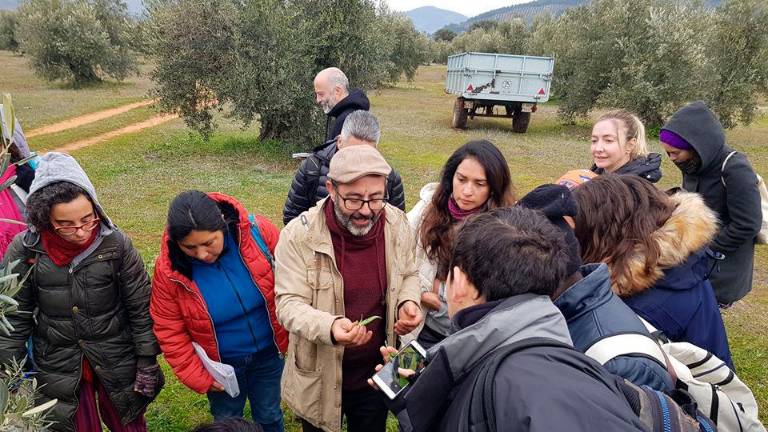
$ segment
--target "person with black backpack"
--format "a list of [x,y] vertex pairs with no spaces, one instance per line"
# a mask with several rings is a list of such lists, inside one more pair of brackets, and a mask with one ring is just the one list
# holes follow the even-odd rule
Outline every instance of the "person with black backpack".
[[723,259],[712,263],[715,268],[709,278],[720,306],[726,307],[746,296],[752,289],[755,243],[763,223],[758,178],[745,154],[734,151],[726,142],[726,138],[721,122],[702,100],[683,107],[672,116],[661,129],[659,139],[669,158],[682,173],[682,190],[700,194],[708,207],[716,212],[719,224],[717,233],[708,246],[715,252],[721,254]]
[[[573,347],[565,319],[549,298],[567,275],[566,245],[560,232],[539,212],[519,207],[497,209],[475,216],[463,225],[456,237],[447,283],[448,310],[457,331],[427,351],[427,364],[389,407],[397,414],[403,431],[493,431],[497,430],[538,431],[568,430],[573,431],[613,430],[630,431],[647,430],[625,397],[617,378]],[[382,354],[388,354],[394,348],[382,348]]]
[[[327,117],[324,140],[322,144],[314,148],[307,158],[303,160],[293,179],[283,210],[283,220],[285,225],[329,195],[325,186],[331,160],[339,148],[350,141],[350,135],[356,139],[355,144],[369,144],[376,147],[379,141],[380,131],[378,123],[374,116],[372,121],[358,113],[358,120],[353,128],[345,131],[344,127],[357,111],[367,112],[370,108],[370,103],[365,93],[358,89],[351,89],[347,76],[338,68],[332,67],[320,71],[316,76],[313,83],[316,101]],[[389,202],[405,212],[405,205],[401,179],[394,170],[388,179]]]

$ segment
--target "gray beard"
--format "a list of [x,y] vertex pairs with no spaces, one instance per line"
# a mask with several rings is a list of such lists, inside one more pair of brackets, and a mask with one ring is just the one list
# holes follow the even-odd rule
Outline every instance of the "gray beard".
[[337,101],[332,97],[327,100],[321,102],[321,108],[326,115],[334,108],[338,101]]
[[368,226],[362,227],[358,227],[353,224],[350,216],[345,215],[342,210],[336,202],[333,202],[334,208],[334,212],[338,223],[348,230],[352,235],[361,237],[367,235],[372,229],[378,219],[379,215],[374,216],[369,222]]

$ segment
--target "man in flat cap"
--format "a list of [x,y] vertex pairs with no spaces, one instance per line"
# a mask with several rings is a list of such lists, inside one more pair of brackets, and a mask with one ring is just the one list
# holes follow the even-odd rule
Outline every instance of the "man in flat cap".
[[[406,335],[421,323],[420,292],[414,255],[415,240],[404,212],[387,203],[387,177],[392,169],[372,145],[342,147],[332,159],[326,184],[329,196],[288,224],[283,231],[276,249],[275,288],[279,321],[291,334],[282,383],[282,397],[302,421],[304,431],[341,431],[342,415],[347,417],[348,432],[385,432],[387,409],[380,395],[369,387],[366,380],[372,376],[381,357],[379,346],[395,346],[397,335]],[[380,317],[363,326],[359,322],[375,316]]]

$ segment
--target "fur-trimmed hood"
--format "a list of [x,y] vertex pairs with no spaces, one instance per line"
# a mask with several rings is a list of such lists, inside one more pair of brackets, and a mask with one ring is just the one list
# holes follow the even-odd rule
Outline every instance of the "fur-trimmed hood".
[[706,206],[703,200],[698,194],[685,192],[681,192],[669,197],[676,207],[671,216],[662,227],[652,233],[651,237],[660,247],[661,254],[655,266],[648,269],[646,253],[639,244],[635,250],[634,255],[629,261],[630,271],[624,275],[614,276],[612,271],[612,287],[614,292],[622,297],[629,297],[640,293],[650,288],[665,275],[666,270],[682,265],[693,255],[708,245],[717,233],[718,225],[716,214]]

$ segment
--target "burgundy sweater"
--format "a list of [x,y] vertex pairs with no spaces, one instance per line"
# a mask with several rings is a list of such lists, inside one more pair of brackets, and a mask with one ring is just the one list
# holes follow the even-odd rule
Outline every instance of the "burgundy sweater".
[[336,262],[344,282],[344,296],[345,316],[353,322],[376,315],[382,317],[367,326],[373,333],[371,340],[363,346],[345,348],[342,364],[343,390],[348,391],[362,390],[368,388],[367,380],[375,373],[375,366],[383,361],[378,348],[386,343],[385,323],[386,315],[385,303],[387,286],[384,231],[385,219],[383,212],[371,231],[365,236],[355,236],[337,222],[333,208],[333,201],[327,200],[324,210],[333,245]]

